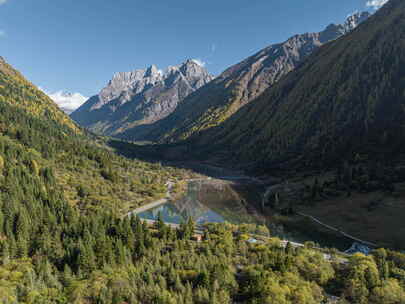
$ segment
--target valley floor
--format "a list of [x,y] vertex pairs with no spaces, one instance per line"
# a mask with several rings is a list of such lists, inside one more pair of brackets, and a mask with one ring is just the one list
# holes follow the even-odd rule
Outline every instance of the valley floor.
[[[403,190],[398,193],[398,196],[393,196],[378,192],[366,194],[354,194],[350,197],[333,199],[320,202],[312,206],[300,206],[299,211],[317,218],[347,233],[352,234],[362,239],[378,244],[383,247],[393,247],[400,248],[404,246],[405,242],[405,227],[404,223],[405,213],[405,206],[404,202],[405,194]],[[378,200],[379,204],[373,209],[369,208],[370,202]]]

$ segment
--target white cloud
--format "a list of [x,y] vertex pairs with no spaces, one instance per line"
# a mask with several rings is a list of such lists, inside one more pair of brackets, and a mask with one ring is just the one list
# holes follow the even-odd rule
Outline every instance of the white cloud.
[[8,0],[0,0],[0,5],[5,4],[7,1]]
[[40,89],[52,99],[62,110],[68,114],[72,113],[75,110],[81,106],[84,102],[88,100],[88,97],[86,97],[79,93],[69,93],[65,91],[59,91],[51,93],[41,88],[38,89]]
[[389,1],[387,0],[369,0],[368,2],[367,0],[366,6],[369,7],[373,8],[374,9],[378,9],[384,5]]
[[204,67],[206,64],[207,63],[202,60],[198,58],[195,59],[192,59],[193,62],[201,66],[202,67]]

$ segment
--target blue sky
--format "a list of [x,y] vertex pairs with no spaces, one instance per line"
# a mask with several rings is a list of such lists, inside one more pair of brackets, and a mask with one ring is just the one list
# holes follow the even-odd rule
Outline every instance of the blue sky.
[[[352,12],[366,10],[366,0],[207,0],[203,1],[187,0],[149,0],[145,1],[131,0],[0,0],[0,55],[4,57],[34,83],[50,91],[67,90],[81,93],[87,96],[96,94],[107,82],[114,72],[131,70],[155,64],[162,69],[170,65],[178,64],[188,58],[198,58],[207,63],[206,67],[212,74],[218,74],[226,68],[236,63],[271,43],[280,42],[297,33],[319,31],[331,22],[340,23]],[[381,0],[374,0],[376,6]]]

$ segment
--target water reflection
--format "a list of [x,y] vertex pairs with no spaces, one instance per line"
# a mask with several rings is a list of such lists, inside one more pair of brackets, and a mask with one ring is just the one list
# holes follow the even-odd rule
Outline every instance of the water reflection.
[[[263,219],[258,217],[253,213],[248,211],[248,206],[261,199],[253,197],[248,201],[249,197],[243,194],[248,191],[241,192],[240,188],[235,190],[235,187],[231,187],[225,183],[211,182],[189,182],[186,194],[181,198],[172,202],[168,203],[138,214],[141,219],[156,220],[160,213],[164,222],[168,223],[179,224],[186,221],[191,216],[198,225],[209,222],[214,223],[229,222],[235,224],[251,223],[260,224],[264,224]],[[309,240],[331,247],[336,247],[340,249],[347,249],[345,244],[342,246],[336,242],[330,243],[325,243],[322,236],[307,235],[302,233],[301,227],[295,228],[285,229],[284,225],[274,222],[266,222],[267,225],[271,232],[271,236],[276,236],[282,239],[302,243]],[[249,194],[261,194],[260,188],[249,186]]]
[[179,210],[174,203],[167,203],[160,206],[138,214],[139,217],[143,219],[156,220],[160,214],[164,222],[170,223],[179,224],[186,221],[191,216],[197,224],[203,224],[209,222],[214,222],[218,223],[226,221],[222,216],[211,210],[207,208],[199,208],[202,207],[198,204],[195,204],[195,206],[192,210],[183,208],[183,212]]
[[[208,183],[200,182],[190,182],[188,185],[187,193],[181,198],[172,202],[168,203],[138,214],[140,218],[152,220],[156,220],[160,212],[164,222],[178,224],[192,217],[197,224],[203,224],[209,222],[213,223],[230,222],[235,222],[234,219],[239,217],[241,209],[240,203],[240,199],[230,192],[229,188],[224,186],[212,185]],[[207,206],[215,206],[215,211],[211,208]]]
[[170,203],[165,203],[167,204],[162,205],[138,214],[139,217],[143,219],[153,220],[157,219],[159,214],[161,214],[162,220],[169,223],[173,223],[178,224],[185,220],[184,219],[174,205]]

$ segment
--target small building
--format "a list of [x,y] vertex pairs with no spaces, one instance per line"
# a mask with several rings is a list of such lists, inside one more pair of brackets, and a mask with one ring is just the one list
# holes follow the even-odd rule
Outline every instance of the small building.
[[354,242],[350,248],[344,252],[347,254],[350,254],[361,253],[365,255],[369,255],[371,251],[371,249],[365,245],[362,244],[357,242]]
[[198,242],[201,242],[203,240],[203,236],[200,234],[194,234],[192,238],[194,240]]

